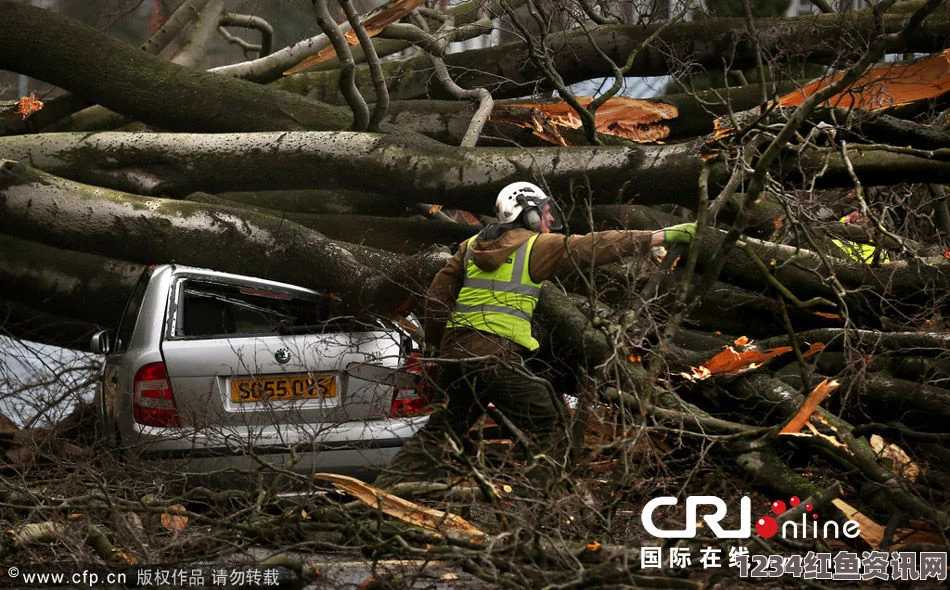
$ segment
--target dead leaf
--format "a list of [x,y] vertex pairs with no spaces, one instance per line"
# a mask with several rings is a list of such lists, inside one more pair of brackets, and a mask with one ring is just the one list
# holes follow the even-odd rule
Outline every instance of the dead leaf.
[[880,435],[872,435],[869,440],[871,447],[879,457],[889,460],[893,467],[893,471],[902,477],[912,482],[916,482],[921,473],[920,469],[911,459],[904,450],[897,445],[892,443],[887,443]]
[[[161,514],[160,522],[165,529],[175,531],[181,531],[187,526],[189,518],[184,514],[178,514],[166,512]],[[181,505],[176,504],[169,506],[169,510],[177,512],[185,512],[185,507]]]
[[821,402],[828,398],[833,391],[840,385],[837,381],[826,379],[814,388],[797,413],[778,434],[798,434],[807,423]]
[[326,473],[315,473],[314,478],[331,482],[337,488],[355,497],[366,504],[402,521],[438,533],[453,532],[480,539],[486,537],[485,533],[461,517],[450,513],[421,506],[374,487],[358,479],[342,475]]

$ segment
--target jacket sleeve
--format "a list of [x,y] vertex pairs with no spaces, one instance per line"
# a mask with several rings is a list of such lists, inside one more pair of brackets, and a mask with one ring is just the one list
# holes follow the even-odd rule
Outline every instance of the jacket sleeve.
[[624,230],[595,232],[583,235],[572,235],[568,236],[552,233],[540,235],[534,245],[529,263],[529,272],[535,281],[541,281],[570,274],[573,271],[618,261],[629,256],[647,254],[653,231]]
[[427,346],[440,346],[445,327],[453,309],[464,279],[463,259],[466,245],[463,241],[455,254],[437,274],[428,288],[426,294],[424,320],[425,341]]

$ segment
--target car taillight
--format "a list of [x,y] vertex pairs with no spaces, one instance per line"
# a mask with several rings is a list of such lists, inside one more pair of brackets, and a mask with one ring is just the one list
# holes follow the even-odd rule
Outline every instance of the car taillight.
[[166,427],[181,427],[181,422],[164,362],[158,362],[146,365],[140,368],[135,375],[133,386],[133,415],[136,422],[147,426]]
[[415,387],[394,387],[392,404],[390,412],[391,417],[409,417],[426,413],[431,410],[429,403],[434,391],[434,366],[430,363],[423,363],[421,354],[414,352],[408,358],[403,370],[417,376]]

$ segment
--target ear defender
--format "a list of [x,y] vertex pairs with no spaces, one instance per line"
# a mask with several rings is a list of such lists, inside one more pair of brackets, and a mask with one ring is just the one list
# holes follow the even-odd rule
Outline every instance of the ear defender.
[[541,217],[537,209],[528,209],[523,214],[523,218],[525,225],[533,231],[540,231],[541,227]]

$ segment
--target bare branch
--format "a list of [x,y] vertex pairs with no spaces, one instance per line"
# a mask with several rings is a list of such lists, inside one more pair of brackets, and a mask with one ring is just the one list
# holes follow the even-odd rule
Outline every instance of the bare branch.
[[[378,131],[379,125],[386,115],[389,104],[389,98],[388,89],[380,67],[380,62],[370,37],[360,20],[360,16],[355,10],[350,0],[339,0],[340,3],[353,30],[356,34],[370,70],[376,94],[376,98],[372,114],[365,129],[372,132]],[[348,59],[352,60],[352,52]]]
[[313,0],[313,5],[316,12],[318,25],[331,42],[340,60],[339,87],[341,93],[345,98],[353,114],[352,131],[365,131],[369,123],[369,108],[355,83],[355,65],[347,42],[338,26],[327,9],[326,0]]
[[223,0],[212,0],[202,8],[194,25],[188,42],[185,47],[170,61],[178,65],[191,68],[196,66],[205,55],[208,49],[208,44],[212,39],[217,28],[219,19],[224,6]]
[[[274,33],[273,28],[267,21],[260,17],[253,15],[247,15],[224,12],[220,15],[218,32],[230,43],[238,44],[246,54],[250,51],[256,51],[259,57],[265,57],[271,53]],[[237,27],[252,28],[258,30],[261,36],[261,42],[257,45],[253,45],[242,39],[228,33],[225,27]]]

